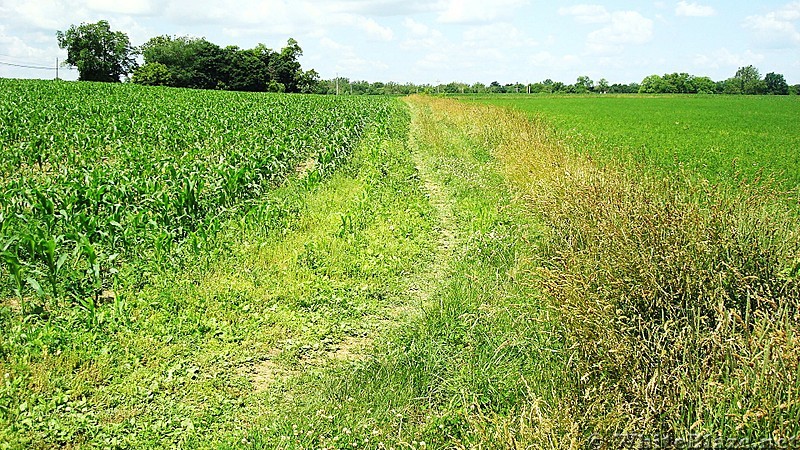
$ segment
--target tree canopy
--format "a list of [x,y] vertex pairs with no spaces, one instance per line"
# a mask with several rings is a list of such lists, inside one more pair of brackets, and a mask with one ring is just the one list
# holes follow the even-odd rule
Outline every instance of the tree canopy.
[[767,93],[775,95],[789,95],[789,87],[783,75],[774,73],[768,73],[765,77],[764,81]]
[[[304,73],[298,59],[302,54],[302,50],[296,40],[290,38],[282,51],[276,52],[261,43],[252,49],[242,49],[236,46],[221,47],[202,38],[170,36],[159,36],[151,39],[142,46],[142,54],[146,63],[134,73],[134,82],[203,89],[217,89],[245,91],[298,92],[315,92],[319,76],[314,70]],[[168,75],[153,83],[153,67],[158,67],[159,71],[165,70]]]
[[109,23],[105,19],[91,24],[83,23],[78,26],[73,25],[66,31],[57,31],[57,38],[59,47],[67,50],[68,55],[65,63],[78,69],[80,80],[85,81],[119,82],[123,76],[130,74],[136,67],[136,49],[131,45],[128,37],[125,33],[118,31],[111,31]]

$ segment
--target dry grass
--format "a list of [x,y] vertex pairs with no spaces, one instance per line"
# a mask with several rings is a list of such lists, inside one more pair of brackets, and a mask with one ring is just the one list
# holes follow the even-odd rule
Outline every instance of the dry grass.
[[549,135],[544,127],[514,112],[486,106],[469,106],[445,100],[429,100],[453,126],[467,131],[475,142],[490,148],[503,165],[512,188],[527,199],[532,211],[548,228],[540,266],[530,268],[539,272],[540,287],[560,313],[570,372],[564,375],[567,388],[557,409],[570,412],[559,432],[586,438],[590,433],[669,433],[680,436],[693,433],[761,439],[792,436],[800,433],[800,344],[797,337],[800,320],[800,240],[797,215],[778,193],[764,184],[725,189],[680,173],[658,178],[613,167],[601,167],[586,157],[578,156]]

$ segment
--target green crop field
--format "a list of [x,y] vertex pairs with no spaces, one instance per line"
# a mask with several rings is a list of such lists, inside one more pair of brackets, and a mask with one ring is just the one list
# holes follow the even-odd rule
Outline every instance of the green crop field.
[[448,99],[432,97],[343,97],[202,91],[132,85],[10,80],[0,81],[0,449],[58,448],[383,449],[652,447],[655,439],[701,439],[722,448],[762,443],[790,448],[800,443],[800,228],[795,194],[800,176],[794,127],[800,108],[796,97],[505,97]]
[[764,176],[778,180],[783,188],[800,188],[800,136],[796,131],[796,120],[800,115],[800,98],[793,96],[609,96],[560,96],[494,97],[476,98],[478,102],[514,108],[547,121],[572,148],[603,158],[632,164],[647,165],[671,172],[682,170],[706,177],[713,181],[738,181]]
[[303,160],[313,159],[314,178],[327,173],[360,138],[365,128],[385,122],[389,102],[310,98],[289,99],[279,96],[227,95],[111,86],[2,81],[0,142],[2,146],[0,210],[3,257],[13,276],[2,281],[3,295],[25,297],[33,291],[55,298],[84,301],[91,293],[113,288],[116,272],[133,264],[145,258],[149,264],[171,259],[174,249],[183,245],[202,246],[220,225],[230,210],[254,208],[248,202],[261,197],[288,177]]

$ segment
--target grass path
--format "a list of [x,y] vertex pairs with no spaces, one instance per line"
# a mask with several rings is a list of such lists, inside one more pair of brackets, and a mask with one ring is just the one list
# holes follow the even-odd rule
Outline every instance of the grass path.
[[419,111],[410,104],[412,115],[408,140],[408,146],[411,157],[419,176],[428,201],[436,213],[435,228],[439,236],[439,241],[435,251],[433,259],[413,284],[412,289],[419,300],[420,306],[428,303],[442,280],[447,274],[457,241],[457,226],[453,211],[453,200],[443,186],[429,160],[430,156],[423,155],[421,147],[421,135],[423,127]]
[[[539,237],[537,227],[527,216],[520,200],[511,194],[488,147],[463,128],[453,128],[445,112],[429,104],[429,99],[413,98],[406,101],[411,115],[406,143],[393,147],[398,163],[394,176],[405,180],[413,195],[406,190],[395,190],[380,201],[400,205],[419,202],[428,231],[424,250],[403,260],[412,269],[403,274],[403,281],[389,286],[387,296],[374,305],[383,319],[370,329],[358,358],[326,362],[309,371],[300,371],[269,398],[282,399],[273,404],[274,412],[264,415],[242,439],[254,448],[411,448],[513,448],[546,441],[556,434],[552,424],[539,420],[548,409],[548,399],[558,382],[547,375],[558,367],[556,338],[550,319],[532,287],[530,266],[535,258],[533,242]],[[374,315],[359,315],[359,321],[367,324]],[[382,240],[384,247],[393,245],[390,239]],[[379,164],[372,153],[369,164]],[[229,448],[240,447],[232,441]]]

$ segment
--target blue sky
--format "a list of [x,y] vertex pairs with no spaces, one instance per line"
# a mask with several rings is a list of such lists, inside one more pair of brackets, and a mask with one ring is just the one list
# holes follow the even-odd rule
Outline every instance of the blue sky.
[[[55,66],[55,60],[67,55],[57,47],[55,32],[76,24],[106,19],[114,30],[126,32],[136,46],[160,34],[202,36],[220,45],[236,45],[248,49],[260,42],[278,50],[290,36],[298,40],[304,51],[303,67],[316,69],[325,79],[337,74],[356,80],[431,83],[455,81],[468,82],[532,82],[550,79],[573,84],[579,75],[621,83],[640,82],[646,75],[685,72],[720,80],[732,77],[738,67],[753,64],[764,74],[770,72],[783,73],[790,84],[800,83],[800,1],[717,1],[711,0],[659,1],[584,1],[550,2],[535,0],[338,0],[332,1],[278,0],[214,2],[203,0],[0,0],[0,77],[52,78],[55,71],[12,66]],[[61,69],[61,78],[76,79],[76,71]]]

